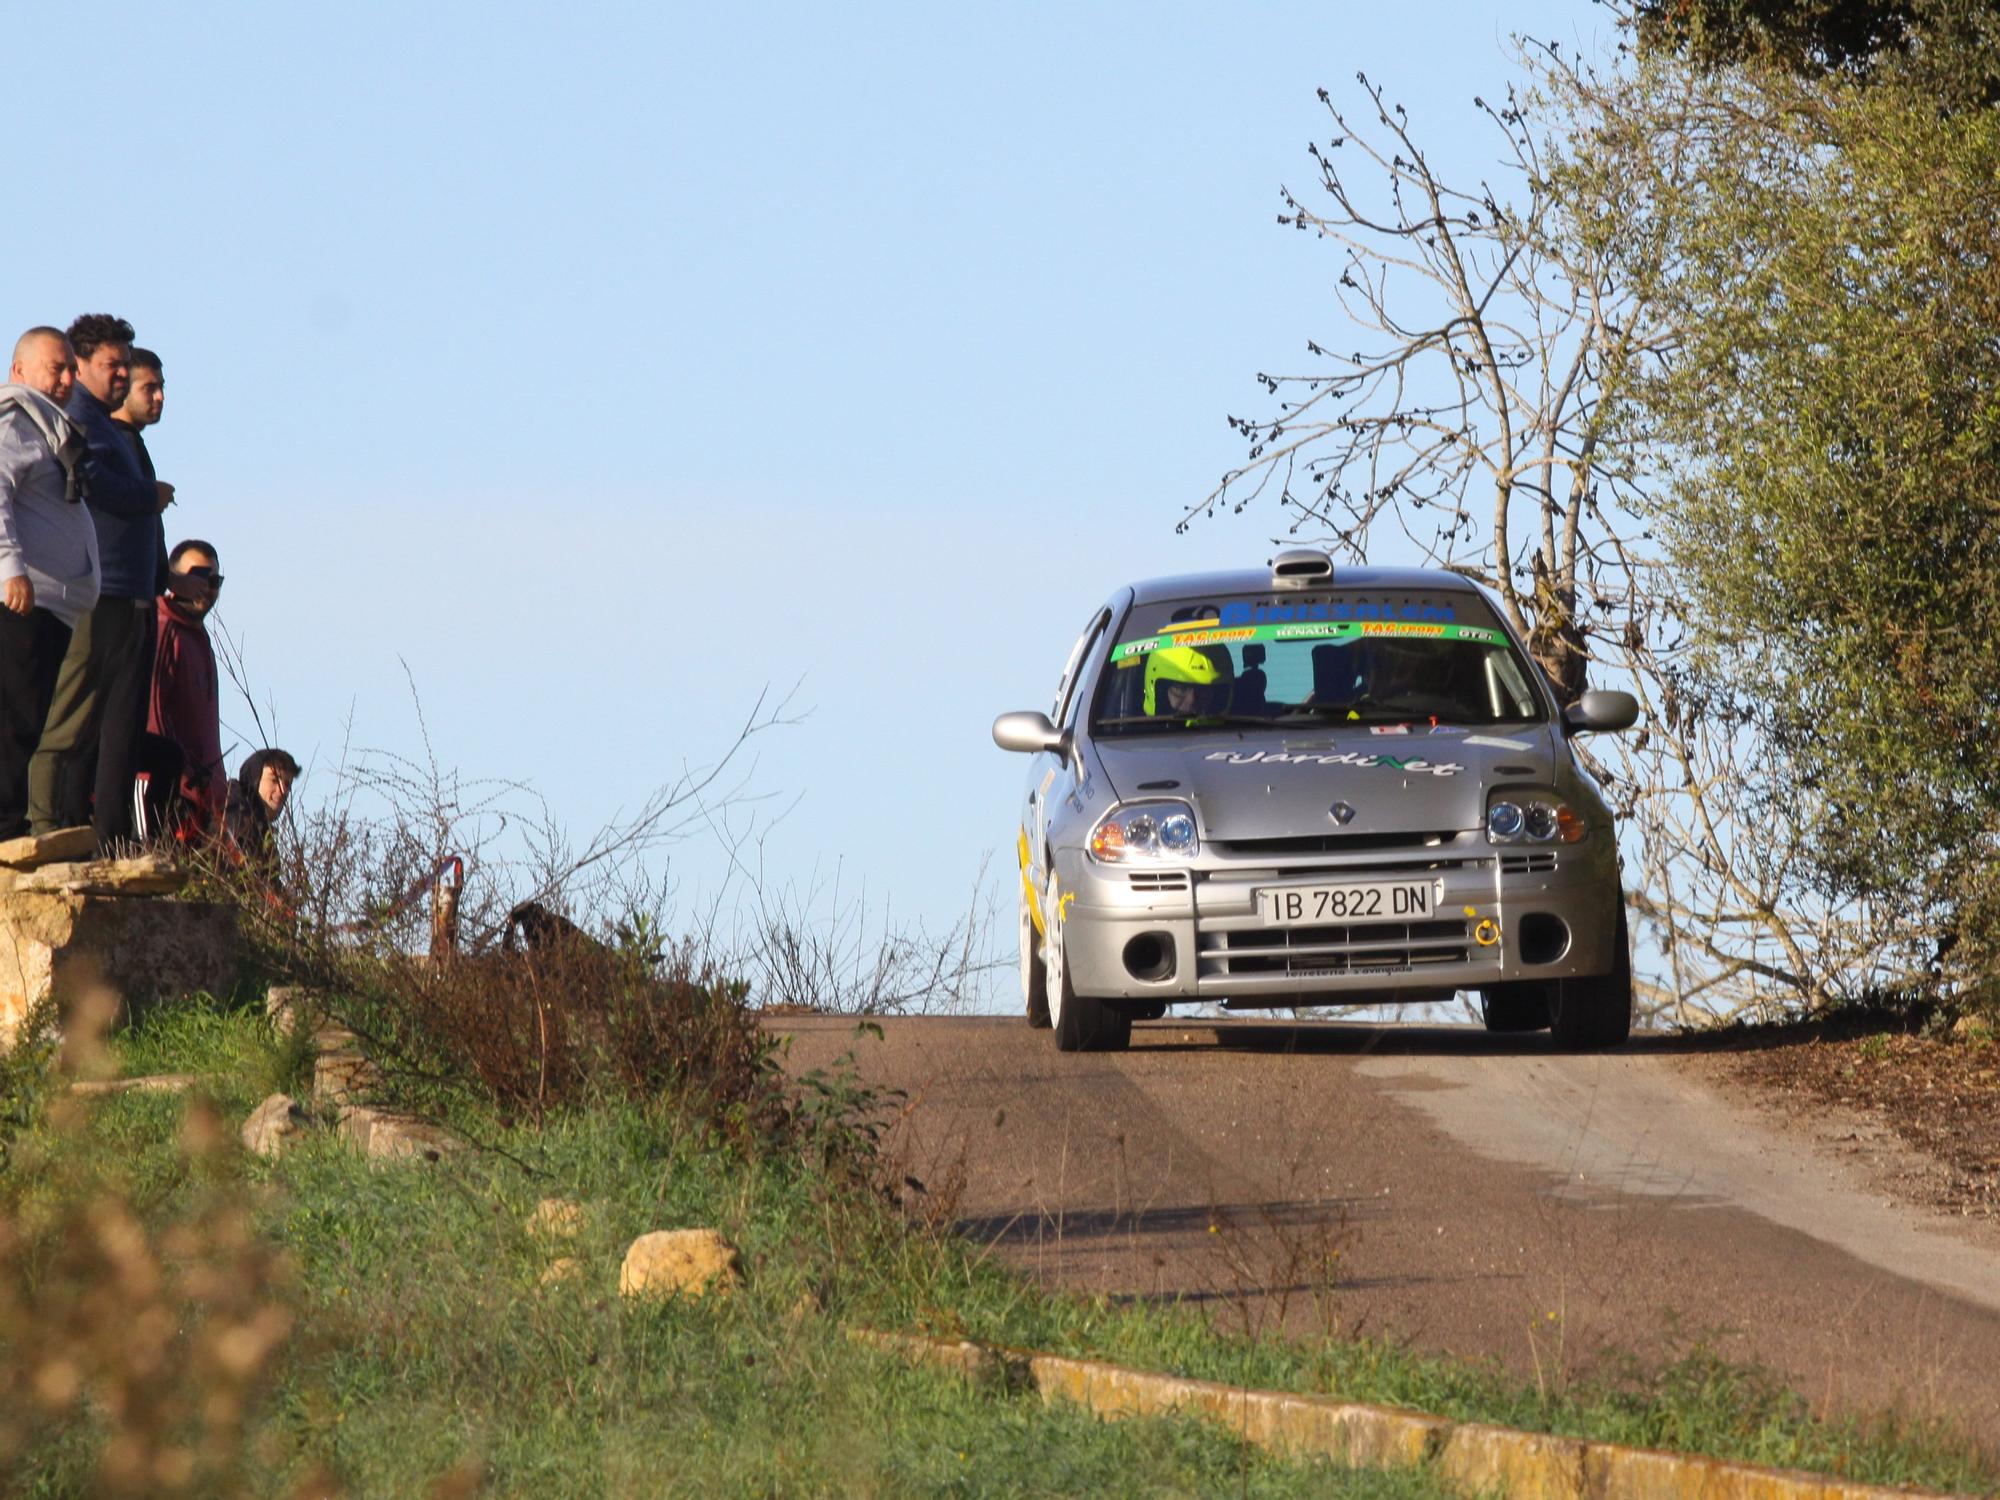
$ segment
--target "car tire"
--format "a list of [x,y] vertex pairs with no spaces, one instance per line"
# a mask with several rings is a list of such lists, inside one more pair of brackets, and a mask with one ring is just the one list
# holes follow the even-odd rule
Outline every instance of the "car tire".
[[1488,986],[1480,991],[1483,1021],[1486,1031],[1502,1034],[1517,1034],[1549,1029],[1551,1025],[1552,999],[1550,985],[1543,981],[1517,981]]
[[1132,1024],[1130,1015],[1100,999],[1076,994],[1065,957],[1060,921],[1060,898],[1051,877],[1049,906],[1045,915],[1046,991],[1056,1047],[1060,1052],[1118,1051],[1129,1048]]
[[1552,988],[1551,1029],[1556,1044],[1563,1049],[1594,1050],[1619,1046],[1629,1039],[1632,1019],[1633,999],[1628,927],[1621,892],[1616,917],[1613,969],[1607,974],[1558,980]]
[[1020,961],[1021,981],[1026,1018],[1031,1029],[1049,1029],[1052,1025],[1049,1005],[1046,968],[1041,955],[1039,938],[1030,908],[1024,899],[1020,907]]

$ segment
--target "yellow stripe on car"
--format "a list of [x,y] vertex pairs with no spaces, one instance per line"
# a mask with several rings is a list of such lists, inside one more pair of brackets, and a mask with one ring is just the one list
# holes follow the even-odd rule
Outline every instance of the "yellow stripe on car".
[[1021,878],[1028,911],[1038,935],[1046,938],[1045,926],[1039,907],[1039,901],[1029,871],[1031,852],[1027,834],[1024,828],[1018,835],[1018,852]]

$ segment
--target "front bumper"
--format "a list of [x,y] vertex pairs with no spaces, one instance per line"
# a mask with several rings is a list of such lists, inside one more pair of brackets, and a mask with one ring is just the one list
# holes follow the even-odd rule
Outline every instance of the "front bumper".
[[[1446,998],[1451,992],[1508,982],[1604,974],[1613,968],[1619,895],[1616,848],[1601,834],[1574,846],[1491,846],[1478,830],[1422,847],[1331,853],[1324,848],[1231,855],[1208,849],[1189,866],[1100,866],[1077,851],[1058,851],[1065,961],[1078,994],[1179,1003],[1206,1001],[1248,1007],[1317,1004],[1411,1003]],[[1418,879],[1434,883],[1429,920],[1341,923],[1307,927],[1266,926],[1254,892],[1275,887]]]

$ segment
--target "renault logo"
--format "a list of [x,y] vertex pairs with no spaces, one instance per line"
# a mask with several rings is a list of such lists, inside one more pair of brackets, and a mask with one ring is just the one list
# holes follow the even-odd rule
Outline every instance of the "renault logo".
[[1354,819],[1356,810],[1350,805],[1342,801],[1333,804],[1329,810],[1331,816],[1337,824],[1345,825]]

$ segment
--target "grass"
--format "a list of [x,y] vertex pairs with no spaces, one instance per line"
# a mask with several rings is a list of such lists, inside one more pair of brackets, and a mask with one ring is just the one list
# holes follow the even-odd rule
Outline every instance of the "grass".
[[[1757,1373],[1699,1357],[1627,1383],[1541,1393],[1492,1369],[1419,1356],[1385,1343],[1228,1337],[1192,1310],[1047,1294],[955,1241],[908,1233],[869,1200],[833,1190],[805,1163],[720,1150],[666,1106],[606,1105],[484,1135],[490,1147],[429,1163],[373,1169],[330,1138],[313,1138],[274,1161],[189,1162],[181,1097],[131,1093],[97,1100],[63,1128],[43,1110],[14,1140],[0,1205],[27,1224],[88,1182],[115,1184],[148,1223],[171,1226],[220,1173],[246,1195],[263,1238],[289,1249],[297,1330],[272,1367],[247,1439],[243,1480],[252,1492],[288,1493],[324,1480],[356,1495],[421,1493],[443,1475],[464,1493],[762,1495],[1430,1495],[1443,1493],[1430,1473],[1357,1474],[1280,1462],[1196,1421],[1099,1422],[1026,1396],[981,1391],[851,1344],[841,1326],[919,1327],[1224,1381],[1340,1395],[1464,1418],[1934,1487],[2000,1493],[2000,1477],[1950,1432],[1895,1423],[1823,1423]],[[254,1013],[207,1002],[159,1011],[114,1043],[126,1071],[208,1074],[230,1131],[264,1091],[300,1076],[300,1054]],[[618,1262],[634,1234],[690,1224],[720,1228],[743,1252],[746,1289],[718,1301],[633,1306],[617,1295]],[[43,1432],[12,1479],[22,1494],[85,1491],[100,1435],[86,1420]],[[587,1206],[576,1240],[551,1248],[525,1228],[537,1200],[553,1195]],[[553,1254],[579,1261],[574,1278],[542,1285]]]
[[[668,1108],[607,1107],[495,1134],[496,1150],[459,1153],[440,1163],[371,1167],[331,1138],[313,1138],[276,1160],[191,1158],[184,1142],[186,1097],[121,1093],[31,1124],[17,1137],[1,1201],[17,1224],[46,1223],[61,1204],[115,1187],[166,1241],[193,1201],[226,1178],[250,1201],[262,1238],[289,1249],[295,1334],[274,1363],[231,1482],[253,1493],[421,1494],[442,1480],[444,1492],[537,1495],[1197,1495],[1422,1497],[1444,1494],[1430,1474],[1373,1475],[1280,1461],[1194,1420],[1104,1424],[1025,1396],[984,1392],[851,1343],[840,1323],[883,1267],[867,1258],[898,1242],[888,1222],[796,1162],[764,1162],[716,1149]],[[232,1131],[257,1088],[289,1066],[287,1047],[258,1016],[209,1005],[159,1013],[114,1044],[127,1070],[193,1072],[217,1078],[217,1103]],[[726,1300],[633,1306],[616,1293],[619,1258],[637,1232],[698,1224],[721,1228],[743,1252],[746,1287]],[[38,1427],[11,1471],[0,1443],[0,1490],[32,1496],[91,1492],[105,1431],[84,1414]],[[579,1236],[558,1248],[536,1240],[525,1224],[537,1200],[553,1195],[588,1205]],[[557,1249],[583,1265],[575,1279],[541,1284]]]

